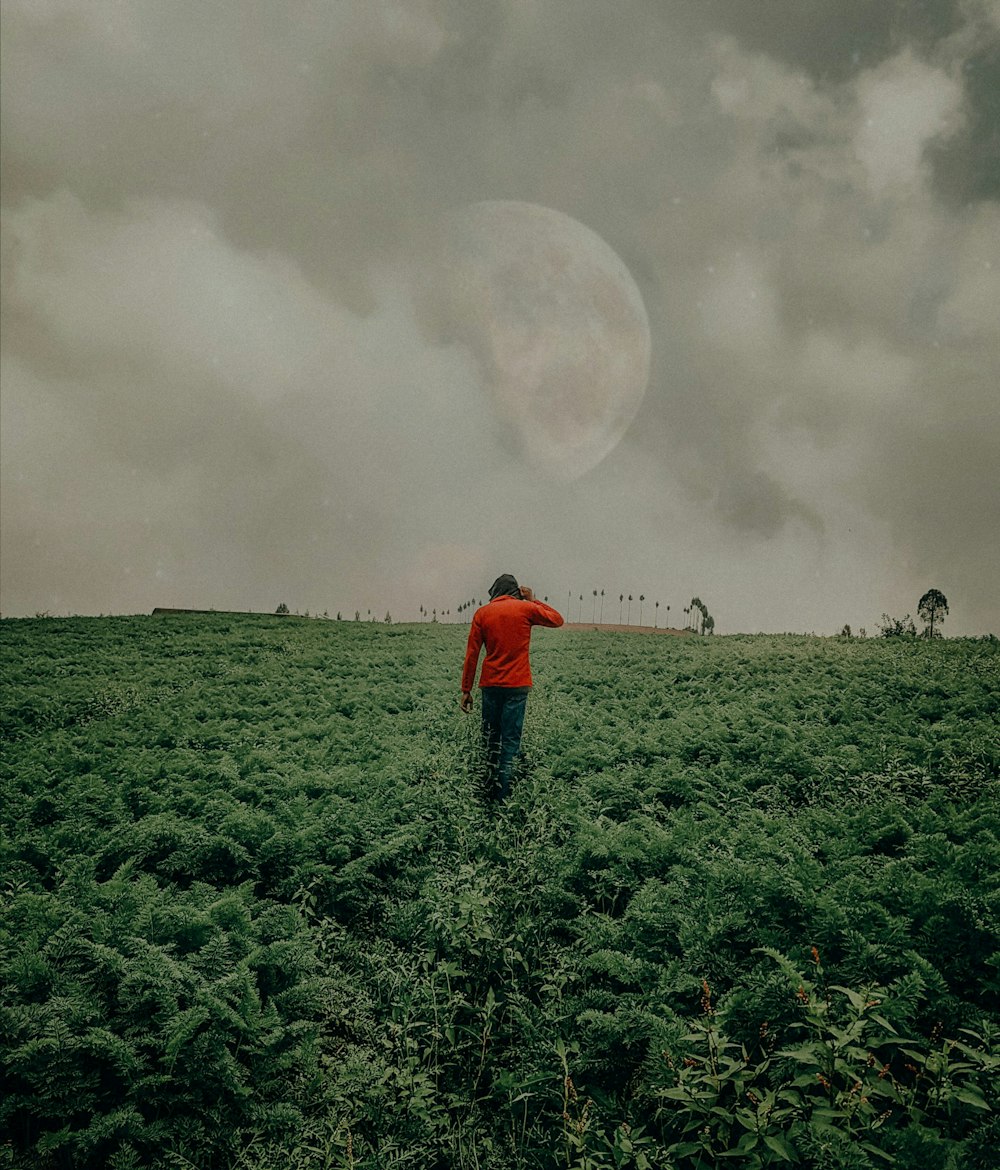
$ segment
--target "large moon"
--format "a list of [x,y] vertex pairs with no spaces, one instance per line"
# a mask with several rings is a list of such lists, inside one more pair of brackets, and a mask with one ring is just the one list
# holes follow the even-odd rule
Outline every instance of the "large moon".
[[543,206],[519,201],[491,201],[473,204],[455,215],[452,223],[449,274],[453,319],[478,357],[498,413],[514,436],[526,463],[558,479],[575,479],[593,468],[615,448],[637,412],[649,381],[651,332],[641,294],[624,263],[605,241],[574,218]]

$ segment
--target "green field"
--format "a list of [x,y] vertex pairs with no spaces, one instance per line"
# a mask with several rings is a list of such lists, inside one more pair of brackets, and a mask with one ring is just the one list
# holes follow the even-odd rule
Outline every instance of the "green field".
[[475,778],[476,717],[462,717],[456,702],[466,629],[220,615],[2,621],[3,676],[0,871],[0,1167],[357,1168],[684,1168],[783,1166],[971,1170],[995,1169],[1000,1140],[1000,648],[995,640],[835,639],[796,637],[679,638],[537,630],[522,777],[499,812],[480,803]]

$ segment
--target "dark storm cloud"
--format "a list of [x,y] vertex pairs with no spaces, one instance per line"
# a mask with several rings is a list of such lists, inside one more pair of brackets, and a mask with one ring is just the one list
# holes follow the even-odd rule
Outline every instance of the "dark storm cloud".
[[[1000,519],[988,467],[999,458],[996,415],[998,278],[996,67],[1000,9],[985,0],[926,4],[674,2],[470,5],[462,0],[147,3],[112,0],[8,0],[2,11],[4,320],[4,610],[142,608],[164,603],[349,608],[369,597],[398,611],[451,590],[462,598],[501,561],[545,590],[592,575],[597,585],[712,593],[720,629],[862,625],[932,584],[962,597],[968,630],[998,624],[987,535]],[[581,482],[558,486],[520,465],[504,439],[474,357],[431,299],[439,229],[454,209],[485,198],[533,201],[578,218],[619,252],[641,289],[652,328],[653,372],[645,402],[622,446]],[[773,593],[780,577],[798,609]]]
[[932,155],[938,189],[956,206],[971,200],[1000,200],[1000,36],[985,37],[963,63],[963,80],[968,106],[967,126],[963,132],[937,150]]
[[749,5],[736,0],[705,0],[700,6],[702,18],[712,26],[735,36],[749,49],[776,57],[822,81],[842,82],[864,68],[875,66],[908,43],[926,52],[965,24],[960,0],[908,0],[904,3],[874,3],[870,0],[813,0],[805,5],[797,0],[768,0],[763,4]]

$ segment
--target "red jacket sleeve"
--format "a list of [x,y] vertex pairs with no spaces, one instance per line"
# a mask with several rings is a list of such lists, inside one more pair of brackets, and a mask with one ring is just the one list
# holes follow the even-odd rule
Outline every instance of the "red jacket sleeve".
[[550,627],[558,627],[564,625],[564,620],[561,614],[556,610],[543,602],[535,601],[533,603],[535,610],[531,616],[531,624],[535,624]]
[[470,692],[473,687],[481,649],[483,644],[483,632],[479,620],[478,610],[473,618],[468,637],[466,653],[463,667],[461,688],[463,692]]

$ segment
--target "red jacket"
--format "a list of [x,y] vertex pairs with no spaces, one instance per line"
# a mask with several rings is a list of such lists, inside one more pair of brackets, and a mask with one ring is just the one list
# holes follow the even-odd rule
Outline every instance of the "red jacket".
[[479,687],[530,687],[532,683],[528,652],[532,625],[560,627],[564,620],[556,610],[542,602],[524,600],[503,594],[477,610],[472,620],[462,675],[462,692],[471,691],[482,645],[487,646],[479,683]]

